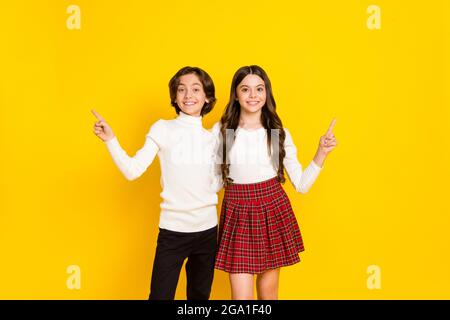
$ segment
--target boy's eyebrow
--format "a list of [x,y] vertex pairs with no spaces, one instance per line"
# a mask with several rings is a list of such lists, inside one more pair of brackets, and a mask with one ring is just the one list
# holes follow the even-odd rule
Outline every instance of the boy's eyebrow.
[[[200,83],[196,83],[198,82],[191,84],[193,85],[197,85],[202,86],[202,84]],[[185,86],[187,85],[183,83],[179,83],[179,87],[181,85]]]

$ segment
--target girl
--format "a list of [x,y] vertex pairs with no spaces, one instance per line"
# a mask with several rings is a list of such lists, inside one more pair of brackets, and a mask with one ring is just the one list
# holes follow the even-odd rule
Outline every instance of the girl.
[[94,126],[94,132],[106,145],[115,163],[128,180],[134,180],[143,174],[158,153],[161,167],[162,198],[158,239],[152,274],[150,299],[174,299],[178,279],[183,262],[187,258],[186,268],[187,280],[187,299],[209,299],[213,277],[217,238],[217,214],[216,207],[218,199],[216,194],[220,181],[214,180],[213,150],[215,141],[213,134],[202,127],[202,117],[213,109],[216,99],[213,81],[204,70],[194,67],[184,67],[173,76],[169,83],[171,103],[179,117],[173,120],[160,120],[152,125],[146,137],[145,144],[133,157],[129,157],[121,147],[111,128],[102,117],[93,111],[98,120]]
[[229,102],[220,122],[213,127],[213,131],[220,136],[219,156],[222,161],[221,170],[225,191],[222,207],[219,230],[219,245],[215,267],[229,273],[233,299],[253,299],[254,285],[254,275],[257,274],[257,293],[259,299],[278,299],[279,268],[300,262],[298,253],[304,250],[301,234],[288,198],[280,184],[285,182],[284,169],[297,192],[304,193],[308,191],[318,176],[329,152],[336,147],[337,142],[332,131],[335,124],[335,118],[325,135],[321,137],[318,149],[313,160],[304,171],[297,159],[297,152],[289,131],[284,127],[276,112],[276,106],[268,76],[262,68],[253,65],[240,68],[233,77]]

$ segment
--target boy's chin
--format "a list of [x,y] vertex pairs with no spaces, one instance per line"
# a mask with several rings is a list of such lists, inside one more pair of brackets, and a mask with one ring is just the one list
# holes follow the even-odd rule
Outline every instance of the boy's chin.
[[181,109],[182,112],[188,115],[193,116],[200,116],[201,110],[202,109],[193,109],[189,108],[188,108]]

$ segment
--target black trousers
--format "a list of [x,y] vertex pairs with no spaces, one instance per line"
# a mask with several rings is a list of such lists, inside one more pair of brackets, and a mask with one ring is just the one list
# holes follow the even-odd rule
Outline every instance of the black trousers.
[[158,237],[151,282],[151,288],[149,298],[151,300],[173,300],[175,295],[177,285],[181,269],[185,259],[188,259],[186,265],[187,287],[187,300],[208,300],[210,295],[214,272],[214,265],[217,246],[217,226],[204,231],[189,233],[171,231],[160,228]]

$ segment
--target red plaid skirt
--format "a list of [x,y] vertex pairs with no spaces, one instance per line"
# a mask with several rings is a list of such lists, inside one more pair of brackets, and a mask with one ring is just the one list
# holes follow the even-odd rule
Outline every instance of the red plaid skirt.
[[277,178],[273,178],[267,181],[251,184],[233,184],[226,188],[221,210],[218,251],[216,257],[215,268],[230,273],[238,273],[259,274],[269,269],[273,269],[294,264],[300,262],[299,252],[304,251],[302,236],[289,200]]

